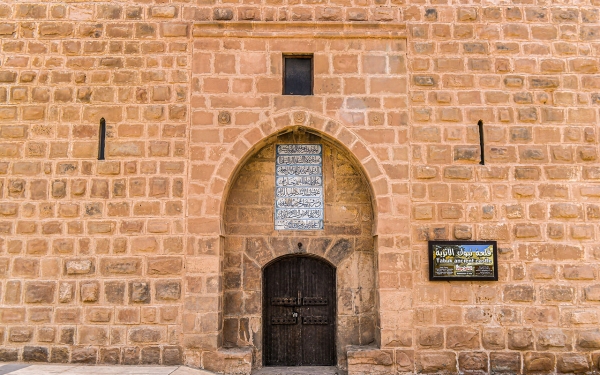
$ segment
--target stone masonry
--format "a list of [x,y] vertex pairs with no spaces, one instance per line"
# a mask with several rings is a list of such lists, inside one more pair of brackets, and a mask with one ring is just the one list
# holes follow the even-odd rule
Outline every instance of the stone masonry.
[[[260,267],[277,256],[291,252],[297,239],[307,238],[308,250],[338,264],[338,317],[338,367],[352,374],[453,373],[600,373],[600,146],[600,0],[264,0],[260,1],[198,0],[28,1],[10,0],[0,2],[0,361],[123,364],[184,364],[230,374],[247,374],[262,363],[260,301]],[[324,232],[273,232],[269,197],[272,167],[255,168],[256,162],[274,163],[268,147],[289,140],[323,143],[333,158]],[[498,240],[500,273],[499,282],[428,282],[427,240]],[[314,96],[282,96],[282,55],[313,54]],[[100,118],[107,123],[106,161],[97,160]],[[478,124],[483,122],[485,165],[480,165]],[[335,248],[326,241],[352,243],[354,247]],[[266,200],[253,205],[250,189]],[[345,192],[343,185],[354,188],[358,202]],[[369,290],[362,295],[356,291],[363,281]],[[259,228],[249,233],[248,222]]]

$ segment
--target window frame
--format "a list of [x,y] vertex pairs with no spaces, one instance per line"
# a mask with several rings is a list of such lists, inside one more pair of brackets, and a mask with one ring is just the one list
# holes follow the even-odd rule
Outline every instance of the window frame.
[[[314,96],[314,55],[307,53],[283,53],[282,56],[282,95],[289,96]],[[286,94],[286,59],[310,59],[310,93],[301,95],[302,94]]]

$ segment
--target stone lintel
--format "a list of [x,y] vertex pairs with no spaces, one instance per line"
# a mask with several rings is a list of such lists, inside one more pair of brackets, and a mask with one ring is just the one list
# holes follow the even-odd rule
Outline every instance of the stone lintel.
[[406,24],[390,24],[371,22],[354,23],[350,22],[261,22],[239,21],[228,21],[226,22],[205,22],[195,23],[193,29],[193,36],[198,38],[209,37],[267,38],[314,38],[335,39],[339,38],[346,39],[406,39]]

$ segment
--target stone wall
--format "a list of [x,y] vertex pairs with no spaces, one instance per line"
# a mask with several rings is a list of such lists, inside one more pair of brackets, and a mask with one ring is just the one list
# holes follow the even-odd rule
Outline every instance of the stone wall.
[[[598,0],[462,2],[432,1],[328,1],[323,3],[266,0],[255,4],[199,2],[118,1],[106,2],[11,1],[0,4],[0,359],[67,362],[179,363],[234,370],[235,354],[214,354],[230,341],[223,330],[224,312],[225,199],[239,165],[263,141],[282,129],[301,125],[340,141],[361,165],[373,193],[379,292],[380,350],[351,349],[350,371],[425,372],[455,371],[574,372],[598,370],[600,285],[598,281],[600,200],[598,154],[600,87],[600,20]],[[500,280],[496,283],[430,283],[427,277],[426,239],[492,239],[500,242]],[[313,53],[315,57],[315,96],[281,97],[281,53]],[[107,161],[96,161],[99,119],[108,123]],[[483,121],[486,165],[479,165],[477,121]]]
[[[162,24],[154,15],[145,23],[146,7],[122,3],[11,2],[0,4],[2,60],[0,75],[0,263],[1,267],[0,350],[2,360],[102,363],[181,363],[183,351],[180,346],[185,234],[185,191],[187,187],[187,148],[190,52],[189,25]],[[97,161],[100,118],[105,118],[108,127],[106,161]]]

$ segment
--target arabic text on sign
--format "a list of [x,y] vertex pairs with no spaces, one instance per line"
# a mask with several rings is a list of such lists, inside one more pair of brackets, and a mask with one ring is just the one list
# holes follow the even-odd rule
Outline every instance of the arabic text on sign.
[[323,184],[322,177],[318,176],[292,176],[290,177],[278,177],[276,180],[276,186],[280,187],[297,186],[317,186],[321,187]]
[[322,159],[320,155],[287,155],[283,156],[277,156],[277,164],[282,165],[305,164],[315,164],[319,165],[322,163]]
[[322,211],[318,209],[283,209],[281,210],[277,210],[276,219],[282,220],[285,219],[320,219]]
[[275,192],[276,197],[275,208],[275,230],[321,230],[323,226],[323,184],[322,161],[322,146],[318,144],[286,144],[277,146]]
[[322,229],[322,220],[276,220],[275,224],[275,228],[279,230],[283,229],[292,230],[318,230]]
[[279,176],[318,176],[322,175],[322,170],[320,166],[302,166],[298,165],[290,166],[280,166],[278,165],[276,169],[276,174]]
[[323,204],[322,199],[312,198],[278,198],[276,202],[278,208],[322,208]]
[[285,198],[292,197],[318,197],[322,196],[322,188],[319,187],[315,188],[288,188],[278,187],[276,191],[277,197]]
[[321,145],[313,144],[288,144],[284,145],[278,145],[278,154],[283,155],[287,155],[291,154],[300,155],[321,154]]

